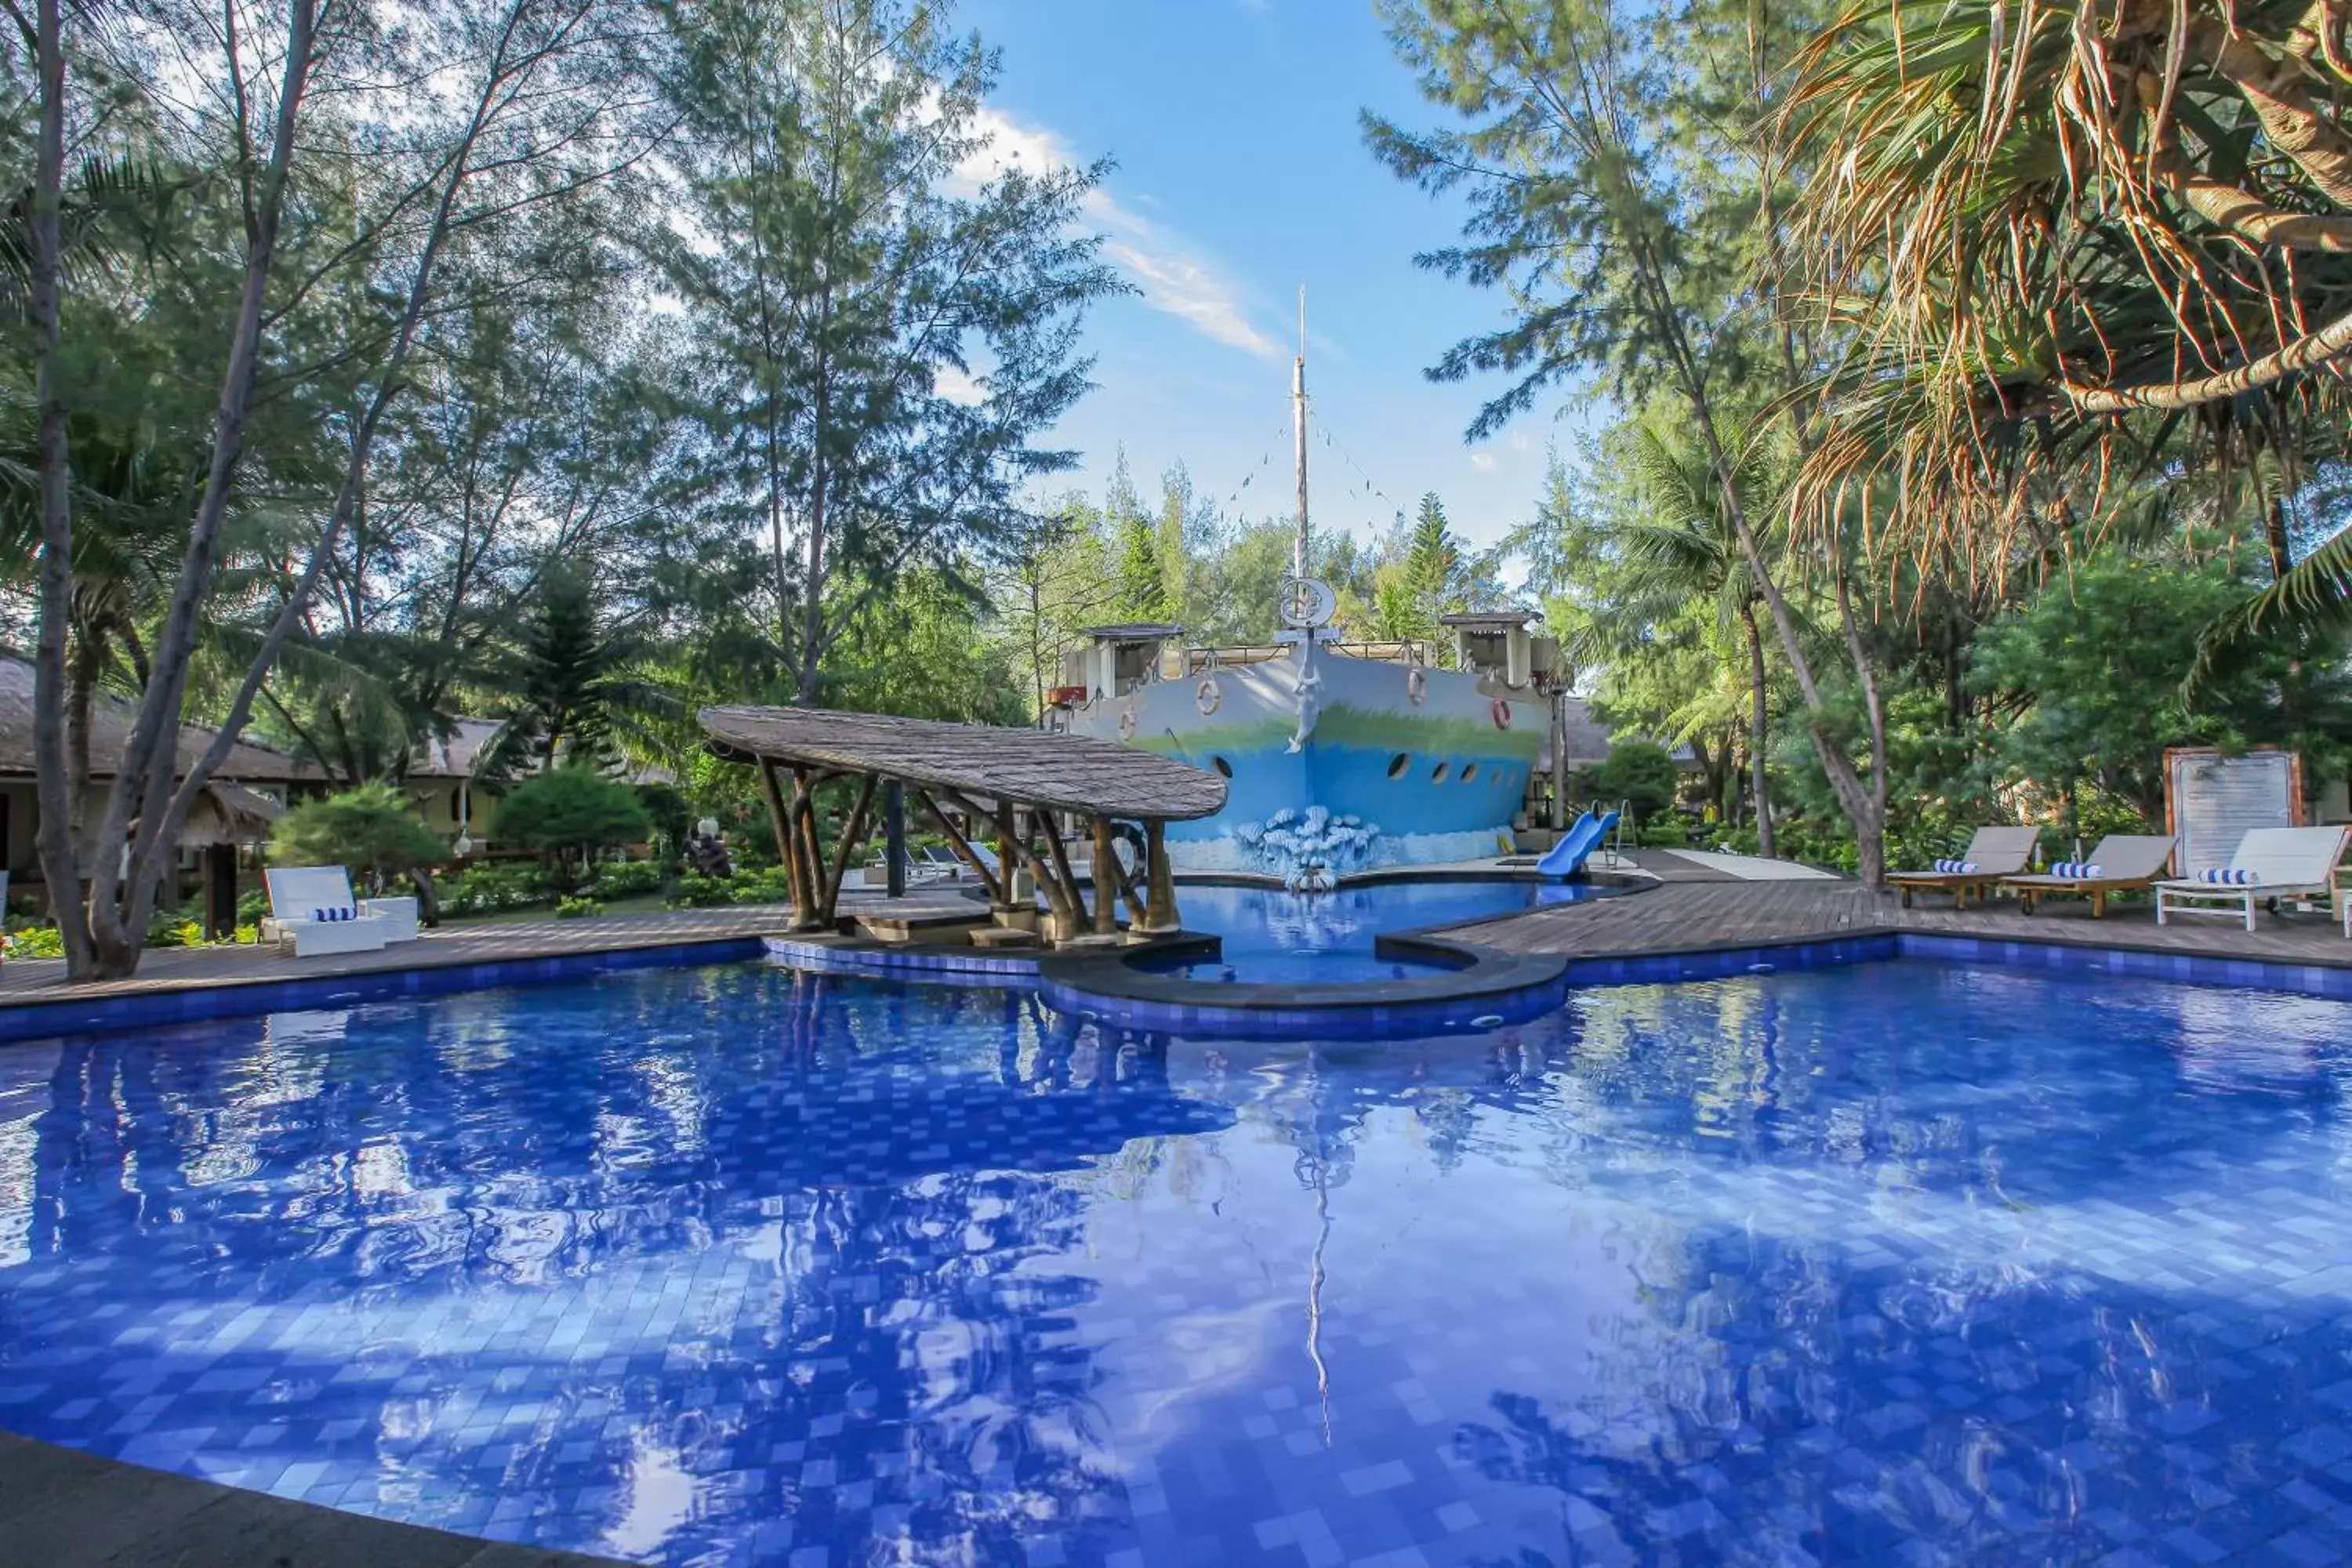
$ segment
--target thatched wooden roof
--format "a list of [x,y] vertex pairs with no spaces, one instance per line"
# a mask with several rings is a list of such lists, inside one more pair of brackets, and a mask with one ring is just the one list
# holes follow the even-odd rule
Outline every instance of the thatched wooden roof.
[[273,800],[236,784],[214,781],[200,791],[178,840],[183,847],[240,846],[268,839],[273,824],[284,816],[287,808]]
[[1043,731],[798,708],[724,706],[704,709],[698,716],[715,754],[736,762],[771,760],[868,773],[997,802],[1122,819],[1190,819],[1211,816],[1224,805],[1227,786],[1219,776],[1192,765],[1105,741]]
[[[26,660],[0,652],[0,776],[29,777],[35,771],[32,740],[34,668]],[[224,780],[279,784],[319,779],[319,772],[290,755],[271,749],[240,742],[232,747],[216,775]],[[136,716],[131,704],[111,694],[101,694],[94,704],[90,749],[92,773],[100,778],[111,777],[126,745]],[[213,740],[215,731],[198,725],[182,725],[179,742],[179,767],[183,771],[192,767]]]

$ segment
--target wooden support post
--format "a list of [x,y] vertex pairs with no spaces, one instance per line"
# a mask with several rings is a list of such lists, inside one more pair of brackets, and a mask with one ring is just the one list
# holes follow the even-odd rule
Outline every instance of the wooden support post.
[[1058,814],[1045,812],[1035,819],[1042,822],[1051,868],[1063,890],[1072,921],[1082,921],[1087,911],[1060,835]]
[[[1069,885],[1055,875],[1052,867],[1040,858],[1027,838],[1016,832],[1013,806],[1001,802],[997,810],[1002,857],[1016,857],[1027,866],[1044,895],[1050,912],[1066,930],[1075,925],[1081,911],[1073,910]],[[1061,858],[1057,837],[1053,838],[1055,858]],[[1009,868],[1012,859],[1005,858]]]
[[797,916],[795,925],[803,930],[821,928],[828,922],[819,903],[827,879],[826,866],[815,819],[814,787],[808,768],[795,765],[793,815],[810,894],[810,903]]
[[884,786],[884,827],[886,867],[886,892],[890,899],[905,897],[908,858],[906,842],[904,786],[900,780],[891,779]]
[[1146,918],[1142,928],[1152,934],[1172,932],[1181,929],[1171,869],[1166,847],[1164,820],[1154,818],[1146,820],[1148,895]]
[[774,763],[762,757],[756,765],[775,836],[779,857],[784,866],[792,893],[794,926],[800,925],[810,908],[811,897],[804,868],[800,858],[796,826],[782,799]]
[[915,793],[917,800],[939,825],[953,850],[975,874],[982,889],[994,905],[1003,902],[998,876],[990,870],[962,832],[927,792],[919,789]]
[[867,833],[867,817],[878,782],[876,775],[868,774],[864,776],[853,807],[835,848],[834,863],[825,888],[820,919],[828,929],[835,923],[838,899],[848,864],[860,849]]
[[1093,819],[1092,872],[1094,886],[1094,930],[1097,935],[1116,934],[1118,921],[1117,906],[1121,878],[1116,856],[1111,825],[1107,818],[1097,816]]

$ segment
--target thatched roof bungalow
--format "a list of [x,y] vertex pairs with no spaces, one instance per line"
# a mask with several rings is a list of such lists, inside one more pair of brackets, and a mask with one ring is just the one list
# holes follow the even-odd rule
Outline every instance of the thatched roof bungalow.
[[[284,752],[247,742],[233,745],[183,837],[188,848],[250,842],[265,836],[291,785],[324,782],[318,770]],[[34,669],[28,660],[0,652],[0,841],[13,889],[38,881],[36,852],[33,723]],[[94,785],[110,784],[137,716],[132,704],[116,695],[102,692],[93,707],[90,752]],[[182,768],[193,765],[213,741],[216,731],[199,725],[183,724],[177,752]]]

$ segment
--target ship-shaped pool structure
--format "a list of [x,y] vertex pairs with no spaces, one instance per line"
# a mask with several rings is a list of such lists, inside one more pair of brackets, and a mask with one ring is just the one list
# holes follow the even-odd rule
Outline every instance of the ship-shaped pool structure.
[[1570,677],[1554,639],[1531,634],[1527,611],[1444,616],[1453,668],[1442,668],[1427,642],[1349,643],[1327,631],[1336,603],[1328,585],[1308,577],[1303,331],[1292,390],[1298,503],[1291,576],[1282,584],[1276,641],[1257,647],[1187,647],[1181,626],[1152,624],[1098,626],[1068,659],[1045,721],[1050,725],[1157,752],[1215,772],[1229,781],[1228,804],[1214,817],[1169,825],[1170,858],[1181,870],[1269,874],[1300,889],[1328,888],[1346,876],[1385,868],[1480,860],[1507,852],[1537,770],[1559,757],[1559,700]]

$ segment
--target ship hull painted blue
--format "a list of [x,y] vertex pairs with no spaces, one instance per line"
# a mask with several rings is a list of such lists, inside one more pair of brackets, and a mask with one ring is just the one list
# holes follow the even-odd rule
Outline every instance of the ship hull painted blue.
[[[1335,816],[1352,816],[1381,828],[1384,837],[1500,832],[1507,828],[1528,783],[1529,764],[1517,758],[1462,753],[1433,761],[1417,756],[1395,778],[1388,774],[1397,751],[1314,744],[1297,754],[1283,749],[1219,750],[1213,753],[1231,768],[1226,807],[1213,817],[1168,825],[1170,837],[1189,842],[1229,836],[1237,823],[1261,823],[1285,808],[1298,812],[1318,804]],[[1433,775],[1440,764],[1447,770],[1442,782]]]
[[[1076,710],[1073,730],[1147,748],[1214,771],[1228,779],[1228,803],[1214,817],[1167,825],[1173,858],[1189,868],[1283,870],[1255,837],[1270,825],[1296,824],[1318,807],[1328,821],[1356,823],[1379,830],[1345,869],[1481,858],[1504,847],[1542,743],[1549,711],[1545,700],[1464,673],[1352,659],[1318,648],[1314,657],[1315,680],[1303,689],[1297,657],[1220,669],[1192,680],[1156,682]],[[1310,721],[1297,751],[1303,706]]]

